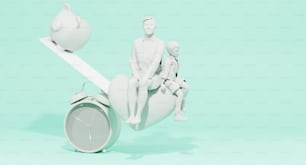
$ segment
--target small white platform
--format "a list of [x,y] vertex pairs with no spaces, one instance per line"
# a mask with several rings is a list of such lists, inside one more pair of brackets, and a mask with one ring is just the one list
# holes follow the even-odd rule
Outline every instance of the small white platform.
[[55,53],[70,65],[84,76],[89,80],[96,85],[107,94],[108,94],[108,90],[110,82],[109,80],[108,80],[93,68],[90,66],[79,57],[76,55],[72,53],[67,52],[63,50],[52,42],[49,37],[45,37],[47,38],[41,38],[40,40],[41,42]]

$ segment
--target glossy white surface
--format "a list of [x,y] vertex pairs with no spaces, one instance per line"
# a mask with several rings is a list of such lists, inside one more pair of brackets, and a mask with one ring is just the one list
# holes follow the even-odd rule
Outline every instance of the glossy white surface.
[[50,49],[76,70],[89,80],[96,85],[107,94],[108,93],[109,81],[92,67],[89,65],[79,57],[76,55],[72,53],[69,53],[54,45],[48,37],[44,38],[41,38],[40,41],[46,46]]
[[66,3],[62,5],[62,9],[54,19],[51,24],[51,29],[50,36],[53,41],[54,41],[64,49],[67,50],[74,52],[84,46],[89,39],[91,35],[91,30],[87,22],[83,19],[71,11],[70,5]]
[[[150,91],[149,94],[148,101],[144,108],[142,116],[142,121],[140,124],[138,129],[140,130],[148,127],[159,122],[168,116],[174,109],[176,97],[167,90],[163,93],[160,89],[154,91]],[[128,77],[123,75],[119,75],[112,79],[109,91],[109,99],[111,104],[113,108],[119,115],[122,119],[127,120],[129,116],[127,100]],[[136,129],[134,123],[129,125],[134,129]]]

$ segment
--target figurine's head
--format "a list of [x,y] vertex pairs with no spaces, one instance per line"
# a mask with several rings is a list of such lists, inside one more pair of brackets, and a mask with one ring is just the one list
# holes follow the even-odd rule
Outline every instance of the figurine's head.
[[151,37],[154,33],[156,26],[154,18],[150,16],[146,17],[143,21],[143,26],[145,34],[147,37]]
[[178,42],[174,41],[169,41],[167,45],[167,50],[169,54],[170,55],[176,57],[179,55],[179,46]]
[[66,3],[65,2],[62,6],[62,9],[65,10],[70,11],[71,9],[70,4]]

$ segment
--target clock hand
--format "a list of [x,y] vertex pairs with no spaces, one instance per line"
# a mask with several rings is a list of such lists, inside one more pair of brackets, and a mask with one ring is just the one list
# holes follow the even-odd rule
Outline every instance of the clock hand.
[[87,127],[89,127],[89,125],[83,121],[78,117],[74,115],[72,116],[74,116],[76,120],[80,121],[81,123]]
[[92,134],[91,127],[89,127],[89,140],[91,144],[92,142]]
[[91,126],[93,122],[95,117],[94,112],[93,110],[92,112],[90,122],[91,122],[90,125]]

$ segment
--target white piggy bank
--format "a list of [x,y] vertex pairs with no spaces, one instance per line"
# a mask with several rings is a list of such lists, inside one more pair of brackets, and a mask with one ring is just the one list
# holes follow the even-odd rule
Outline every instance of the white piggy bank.
[[51,25],[51,32],[50,36],[52,41],[56,44],[60,46],[65,50],[68,51],[73,52],[79,49],[84,46],[89,39],[91,34],[91,30],[87,22],[72,12],[69,4],[65,3],[64,5],[63,3],[62,9],[58,15],[56,16]]

